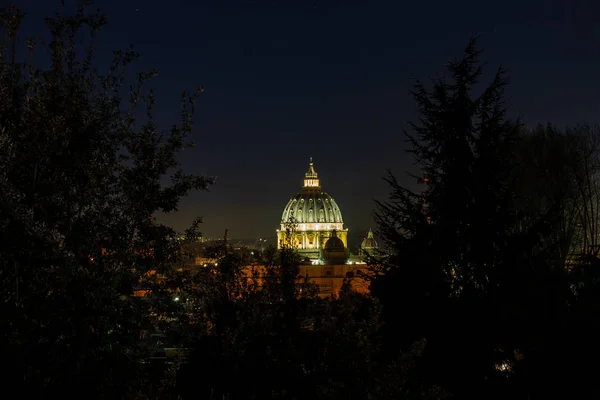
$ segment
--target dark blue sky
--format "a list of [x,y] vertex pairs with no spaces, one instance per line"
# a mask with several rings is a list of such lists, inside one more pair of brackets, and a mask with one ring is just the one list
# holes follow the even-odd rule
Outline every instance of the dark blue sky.
[[[105,0],[94,3],[108,14],[109,23],[101,35],[100,52],[134,45],[143,56],[135,66],[140,69],[158,68],[159,76],[152,82],[159,95],[157,120],[164,125],[177,121],[180,91],[202,85],[206,88],[197,114],[194,138],[199,147],[185,153],[183,163],[190,171],[218,176],[218,182],[209,193],[194,194],[182,202],[180,213],[163,219],[181,230],[198,214],[205,216],[204,233],[220,236],[227,227],[233,237],[273,236],[285,204],[299,189],[311,155],[324,188],[339,203],[347,227],[355,233],[372,227],[373,198],[385,198],[388,189],[380,178],[388,167],[402,180],[411,163],[403,150],[402,126],[415,117],[415,106],[408,93],[412,76],[423,79],[443,71],[443,66],[451,57],[459,55],[471,34],[483,33],[484,58],[492,70],[501,64],[508,69],[512,83],[508,91],[511,111],[530,125],[550,121],[560,125],[586,122],[597,123],[600,109],[600,26],[595,19],[600,12],[600,3],[590,0],[506,0],[502,2],[426,0],[418,1],[286,1]],[[59,0],[21,0],[16,3],[29,13],[25,29],[41,32],[43,16],[60,4]]]

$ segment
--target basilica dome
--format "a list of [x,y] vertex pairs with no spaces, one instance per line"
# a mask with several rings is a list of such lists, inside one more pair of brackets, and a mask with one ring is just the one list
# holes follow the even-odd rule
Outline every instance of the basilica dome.
[[318,258],[320,249],[324,248],[325,243],[332,235],[332,231],[337,231],[338,238],[347,246],[347,229],[344,229],[342,216],[339,206],[329,194],[322,190],[318,177],[311,158],[308,171],[305,175],[304,184],[300,191],[289,200],[282,213],[280,227],[277,231],[279,249],[285,243],[297,249],[301,254],[313,259]]
[[327,193],[321,189],[318,178],[311,160],[309,167],[309,171],[305,174],[304,186],[300,192],[290,199],[284,210],[282,215],[281,224],[284,225],[292,221],[299,225],[300,230],[326,230],[331,231],[336,229],[343,230],[343,222],[342,215],[338,206],[334,199]]
[[343,222],[340,210],[334,199],[327,193],[319,189],[320,190],[303,190],[297,194],[289,201],[282,214],[282,224],[292,220],[299,224],[342,224]]

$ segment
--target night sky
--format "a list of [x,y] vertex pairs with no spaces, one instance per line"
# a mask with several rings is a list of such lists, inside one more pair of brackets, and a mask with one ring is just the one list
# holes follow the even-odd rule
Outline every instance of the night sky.
[[[273,237],[286,202],[299,190],[311,155],[323,187],[335,199],[351,232],[362,232],[372,226],[373,198],[384,199],[388,189],[380,178],[389,167],[403,182],[408,182],[403,173],[413,163],[404,152],[403,126],[415,116],[415,105],[408,93],[414,77],[425,79],[443,71],[443,66],[451,57],[460,55],[471,34],[484,34],[480,42],[491,71],[502,64],[510,74],[509,100],[511,115],[520,116],[529,126],[550,121],[559,125],[583,122],[597,123],[600,109],[600,26],[596,19],[600,12],[600,2],[589,0],[506,0],[501,2],[429,0],[415,1],[306,1],[296,0],[250,1],[102,0],[94,3],[108,14],[109,23],[100,36],[99,66],[104,65],[102,55],[133,43],[142,56],[135,66],[139,70],[158,68],[159,76],[151,83],[157,92],[157,120],[164,128],[178,119],[180,90],[205,86],[197,116],[193,138],[199,146],[185,153],[182,160],[187,170],[219,177],[209,193],[195,193],[182,201],[179,213],[160,218],[182,231],[196,215],[204,215],[204,233],[209,236],[222,235],[227,227],[234,238]],[[26,33],[43,32],[42,18],[60,5],[60,0],[24,0],[15,2],[27,12]]]

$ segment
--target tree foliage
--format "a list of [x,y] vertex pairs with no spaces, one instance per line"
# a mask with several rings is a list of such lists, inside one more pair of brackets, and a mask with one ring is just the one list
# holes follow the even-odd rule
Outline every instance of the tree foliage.
[[[184,173],[177,159],[179,152],[192,145],[187,138],[191,131],[194,108],[199,93],[182,93],[181,121],[163,132],[153,120],[154,94],[143,86],[156,72],[140,73],[130,86],[127,70],[138,56],[133,48],[115,52],[112,66],[104,75],[94,67],[94,43],[106,19],[100,12],[91,12],[84,3],[74,14],[57,14],[45,20],[51,38],[47,46],[50,62],[46,63],[39,45],[31,37],[20,43],[19,27],[25,15],[15,7],[2,10],[0,16],[0,229],[1,312],[3,321],[3,353],[12,360],[10,379],[20,390],[35,397],[69,393],[88,394],[97,397],[132,397],[138,380],[136,341],[144,312],[144,303],[132,297],[133,291],[149,270],[168,270],[177,256],[173,230],[150,219],[155,212],[175,212],[180,198],[192,190],[206,189],[213,179]],[[129,101],[123,101],[122,95],[129,85]]]
[[[382,399],[424,398],[432,391],[416,385],[408,386],[415,363],[421,355],[422,346],[417,346],[391,361],[382,356],[380,308],[378,302],[372,298],[352,291],[351,277],[346,278],[339,296],[330,298],[319,298],[316,286],[298,275],[298,256],[289,240],[280,249],[268,248],[253,265],[245,264],[241,256],[227,247],[223,242],[214,247],[221,249],[219,260],[215,265],[208,264],[195,275],[186,293],[186,314],[193,323],[188,338],[188,345],[192,350],[188,363],[179,367],[172,391],[183,398],[236,399],[282,398],[286,399],[317,398],[329,399],[333,398]],[[294,235],[292,223],[288,235]]]
[[[519,131],[519,124],[506,119],[502,95],[507,82],[502,69],[498,70],[489,86],[477,97],[474,92],[483,71],[478,61],[479,52],[473,39],[467,47],[463,57],[448,64],[449,82],[443,78],[434,79],[431,90],[419,81],[412,92],[421,116],[418,123],[411,124],[412,133],[406,132],[412,153],[422,170],[418,180],[426,185],[419,194],[401,186],[390,173],[387,180],[392,190],[389,201],[377,203],[376,217],[382,237],[395,254],[389,261],[390,268],[385,279],[374,282],[373,289],[377,293],[379,286],[399,285],[398,307],[410,315],[409,321],[415,325],[403,331],[407,344],[418,339],[442,310],[443,303],[448,297],[478,296],[482,293],[497,289],[499,275],[506,271],[503,257],[509,244],[507,240],[514,216],[510,214],[512,170],[510,149]],[[416,299],[419,308],[413,308]]]
[[[372,296],[355,293],[348,275],[339,295],[321,299],[316,286],[298,273],[300,261],[291,241],[297,224],[291,219],[281,249],[270,248],[257,257],[232,250],[226,236],[207,252],[215,260],[191,274],[183,267],[187,255],[181,244],[198,241],[200,219],[195,220],[182,239],[170,228],[155,221],[153,214],[176,211],[180,199],[191,191],[208,189],[214,179],[185,173],[178,161],[179,152],[191,147],[192,118],[200,91],[181,94],[181,121],[162,131],[153,118],[155,96],[145,85],[157,72],[129,74],[138,55],[133,48],[115,52],[111,67],[103,74],[94,67],[94,44],[107,19],[84,3],[74,14],[60,13],[47,19],[49,60],[39,60],[40,44],[19,34],[24,14],[15,7],[0,10],[0,278],[1,350],[12,363],[6,378],[26,397],[265,399],[269,398],[412,399],[470,398],[595,398],[600,394],[594,364],[600,353],[598,233],[600,151],[597,128],[581,125],[563,131],[549,124],[530,131],[506,116],[503,91],[508,81],[500,68],[486,87],[480,88],[483,72],[475,40],[470,41],[462,57],[447,64],[447,78],[434,78],[430,87],[418,81],[412,92],[421,117],[405,132],[420,171],[421,192],[410,191],[389,174],[390,199],[377,203],[376,220],[389,253],[373,256]],[[163,332],[181,351],[173,364],[143,362],[153,349],[139,342],[140,331],[154,329]],[[142,288],[150,294],[147,298],[132,296]]]
[[[475,40],[471,40],[461,58],[446,65],[449,79],[435,78],[430,89],[418,81],[413,92],[421,117],[407,133],[410,149],[420,169],[417,179],[424,185],[421,193],[405,189],[390,172],[387,179],[391,189],[390,199],[377,203],[376,217],[382,237],[392,251],[377,270],[378,275],[372,282],[372,293],[383,302],[383,320],[387,327],[385,346],[390,353],[401,351],[420,338],[427,340],[418,380],[439,385],[457,397],[514,398],[542,398],[558,393],[565,397],[596,393],[595,385],[573,387],[571,382],[580,381],[576,376],[590,376],[587,370],[574,372],[566,366],[583,359],[584,347],[595,355],[598,347],[593,340],[574,334],[585,322],[594,333],[598,328],[589,319],[598,305],[594,278],[584,282],[583,275],[594,276],[597,260],[597,139],[589,127],[581,126],[562,132],[550,125],[527,132],[518,122],[507,119],[503,96],[507,81],[500,68],[489,85],[478,91],[483,71]],[[541,382],[545,379],[565,383],[551,388]],[[579,339],[578,356],[567,350]],[[582,256],[574,257],[575,248]]]

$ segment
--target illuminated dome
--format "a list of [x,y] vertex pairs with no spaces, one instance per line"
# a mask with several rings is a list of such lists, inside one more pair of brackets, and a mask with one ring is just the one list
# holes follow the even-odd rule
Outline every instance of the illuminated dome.
[[282,222],[288,221],[293,217],[298,224],[311,223],[330,224],[342,224],[343,222],[341,213],[337,204],[331,196],[325,192],[320,190],[303,190],[291,199],[288,203],[283,212],[282,218]]
[[366,250],[371,250],[376,249],[378,248],[378,244],[376,240],[375,241],[374,236],[371,230],[369,230],[367,237],[362,241],[361,245],[361,249]]
[[379,254],[377,250],[378,248],[378,244],[374,237],[373,233],[370,229],[366,238],[362,242],[359,251],[359,255],[363,261],[368,261],[369,258],[375,257]]
[[328,194],[320,189],[314,190],[312,188],[308,190],[303,190],[297,194],[289,201],[282,214],[282,223],[285,223],[293,219],[297,223],[309,229],[319,229],[321,224],[328,227],[325,229],[341,229],[343,222],[341,213],[337,204],[333,198]]
[[284,230],[284,225],[290,221],[295,221],[298,225],[299,230],[343,230],[343,219],[339,207],[333,198],[321,189],[317,174],[314,169],[312,158],[309,167],[309,171],[305,174],[304,185],[301,191],[292,198],[284,209],[281,222]]
[[[279,247],[290,240],[292,245],[310,258],[318,258],[319,249],[323,248],[327,239],[333,236],[332,231],[337,231],[338,238],[347,248],[347,231],[343,226],[342,214],[339,207],[333,198],[322,189],[311,157],[308,171],[305,175],[304,184],[300,192],[290,199],[283,211],[281,219],[281,227],[278,231],[278,239]],[[295,233],[293,238],[286,238],[286,233],[291,223],[295,225]]]

